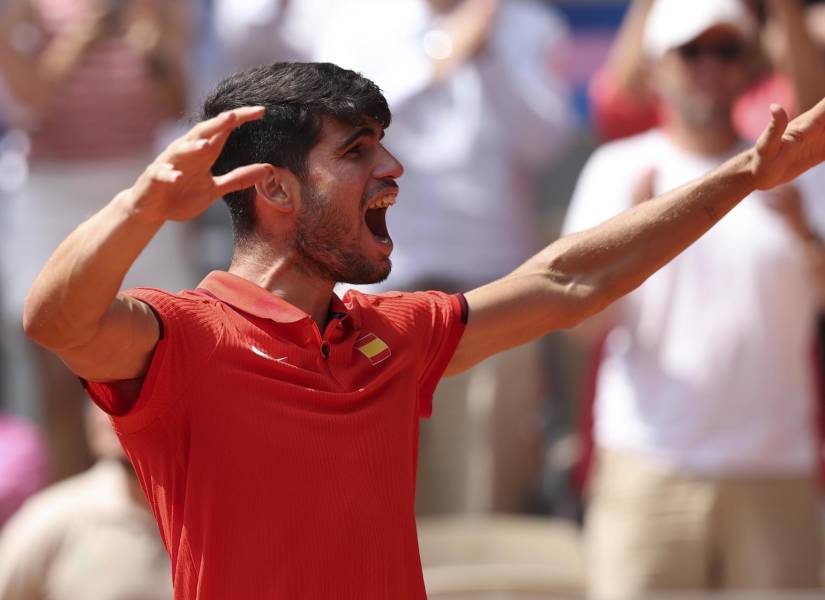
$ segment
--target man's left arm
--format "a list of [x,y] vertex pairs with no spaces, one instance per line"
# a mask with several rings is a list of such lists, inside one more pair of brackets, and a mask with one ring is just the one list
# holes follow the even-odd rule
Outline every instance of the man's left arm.
[[504,278],[466,293],[469,317],[465,331],[446,373],[450,375],[466,370],[487,357],[557,330],[575,326],[634,289],[699,238],[744,198],[756,189],[765,190],[790,181],[825,158],[825,104],[825,99],[789,123],[785,110],[772,106],[772,120],[754,147],[736,156],[705,176],[657,198],[628,210],[594,228],[559,239]]

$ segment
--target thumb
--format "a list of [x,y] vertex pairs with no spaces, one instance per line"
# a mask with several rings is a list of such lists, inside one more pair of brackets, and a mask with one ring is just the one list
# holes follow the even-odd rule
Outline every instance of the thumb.
[[786,111],[779,104],[771,104],[770,108],[771,116],[771,121],[758,138],[755,147],[758,153],[763,156],[771,156],[777,151],[789,121]]

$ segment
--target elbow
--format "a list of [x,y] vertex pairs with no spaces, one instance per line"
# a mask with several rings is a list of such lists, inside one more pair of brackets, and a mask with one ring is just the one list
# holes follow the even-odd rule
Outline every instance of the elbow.
[[589,318],[599,313],[610,305],[617,298],[614,292],[615,284],[607,274],[601,270],[577,269],[568,265],[565,256],[561,254],[550,258],[547,270],[547,275],[550,280],[551,287],[561,292],[564,308],[559,311],[559,319],[558,328],[563,329],[573,329]]
[[30,296],[26,300],[24,307],[22,321],[22,327],[25,335],[34,342],[40,345],[49,346],[49,340],[50,334],[54,330],[44,312]]
[[22,320],[22,328],[25,335],[31,340],[39,345],[55,350],[72,346],[77,336],[77,328],[57,314],[46,305],[32,297],[31,292],[25,301]]
[[608,285],[602,277],[586,274],[579,274],[574,276],[568,276],[567,289],[567,294],[573,306],[569,313],[569,317],[563,325],[564,329],[576,328],[585,321],[601,312],[611,304],[612,300]]

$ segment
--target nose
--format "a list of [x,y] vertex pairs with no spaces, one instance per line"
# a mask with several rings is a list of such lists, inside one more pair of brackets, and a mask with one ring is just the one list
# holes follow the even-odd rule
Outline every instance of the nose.
[[404,172],[404,167],[398,159],[381,144],[380,149],[379,157],[374,174],[375,178],[382,179],[387,178],[396,179],[400,178]]

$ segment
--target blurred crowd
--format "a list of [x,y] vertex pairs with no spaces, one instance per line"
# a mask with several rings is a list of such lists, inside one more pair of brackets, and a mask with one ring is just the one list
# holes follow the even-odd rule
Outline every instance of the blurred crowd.
[[[148,506],[105,418],[86,398],[82,385],[58,360],[24,341],[20,325],[25,294],[48,256],[71,230],[132,182],[167,140],[198,117],[200,99],[223,77],[241,68],[284,60],[327,61],[361,72],[382,87],[394,116],[383,144],[405,165],[400,202],[387,214],[395,246],[391,278],[367,291],[435,289],[458,293],[503,276],[555,237],[588,228],[710,171],[757,139],[775,102],[797,115],[825,97],[825,3],[796,0],[648,0],[590,2],[519,0],[6,0],[0,4],[0,307],[3,346],[0,409],[0,600],[171,598],[171,572]],[[432,419],[422,423],[416,508],[423,524],[438,516],[485,518],[504,513],[545,519],[532,530],[547,537],[560,534],[548,524],[571,519],[577,526],[558,552],[581,551],[580,583],[564,590],[597,599],[631,599],[668,590],[815,589],[822,587],[823,541],[825,274],[825,173],[820,169],[773,193],[755,193],[715,229],[634,292],[573,332],[505,352],[438,386]],[[223,207],[218,204],[196,223],[167,224],[131,270],[124,285],[178,290],[193,287],[206,271],[230,264],[231,234]],[[424,567],[434,563],[422,538]]]

